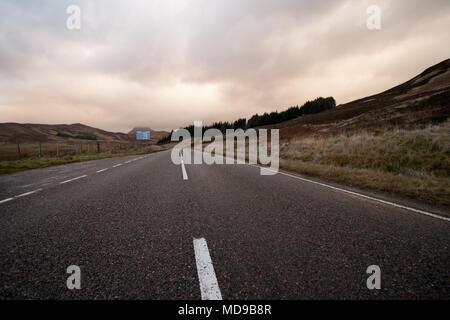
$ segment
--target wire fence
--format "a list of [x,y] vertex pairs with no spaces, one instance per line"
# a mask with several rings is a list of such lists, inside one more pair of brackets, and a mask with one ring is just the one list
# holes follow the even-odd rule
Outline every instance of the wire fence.
[[70,155],[102,153],[108,152],[113,153],[118,153],[134,151],[139,151],[151,145],[150,143],[142,142],[109,142],[96,141],[92,142],[82,142],[84,143],[71,142],[55,143],[57,142],[35,143],[0,143],[0,161],[4,161],[21,159],[35,157],[62,157]]

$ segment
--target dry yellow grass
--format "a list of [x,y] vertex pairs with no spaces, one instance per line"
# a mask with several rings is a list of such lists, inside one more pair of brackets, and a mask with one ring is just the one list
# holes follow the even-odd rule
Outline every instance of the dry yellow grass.
[[[386,130],[382,133],[361,132],[350,135],[343,134],[334,136],[310,136],[293,140],[280,140],[280,167],[285,170],[322,178],[327,180],[363,188],[389,192],[405,196],[432,204],[450,206],[450,120],[438,125],[430,126],[408,130],[404,129]],[[245,156],[247,161],[249,156],[248,143]],[[225,149],[220,154],[227,154]]]
[[369,132],[361,132],[350,136],[342,135],[327,137],[310,137],[293,141],[281,143],[280,158],[280,165],[284,169],[301,173],[316,176],[365,188],[392,192],[418,199],[433,204],[450,205],[450,120],[442,124],[409,130],[396,129],[376,135]]

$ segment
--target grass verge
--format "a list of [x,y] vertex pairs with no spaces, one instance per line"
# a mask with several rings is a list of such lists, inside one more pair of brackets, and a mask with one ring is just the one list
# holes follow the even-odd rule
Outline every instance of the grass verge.
[[[280,168],[285,170],[352,186],[392,193],[435,205],[450,207],[450,120],[438,125],[408,129],[399,129],[374,132],[361,132],[348,135],[325,136],[321,135],[292,139],[285,139],[280,141]],[[246,148],[246,160],[248,160],[248,142]],[[225,149],[219,154],[227,154]]]
[[18,160],[8,161],[0,161],[0,174],[4,174],[33,169],[42,168],[53,166],[78,162],[108,158],[152,153],[167,150],[173,146],[169,144],[167,145],[152,145],[139,150],[134,150],[112,153],[114,152],[107,152],[88,154],[83,154],[69,155],[58,157],[32,157]]
[[432,204],[450,206],[450,121],[438,125],[410,130],[392,130],[377,134],[363,132],[349,136],[343,135],[328,137],[310,137],[282,143],[280,153],[280,167],[287,170],[322,178],[359,187],[396,193]]

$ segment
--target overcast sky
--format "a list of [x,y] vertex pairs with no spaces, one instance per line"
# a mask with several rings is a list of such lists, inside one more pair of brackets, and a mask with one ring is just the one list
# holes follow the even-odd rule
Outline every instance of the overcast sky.
[[[409,79],[430,66],[450,57],[450,0],[337,1],[265,0],[118,0],[54,1],[2,0],[0,4],[0,122],[61,123],[81,123],[113,131],[127,131],[136,126],[149,126],[155,129],[169,129],[192,124],[195,119],[206,123],[222,120],[229,121],[259,113],[281,110],[320,96],[334,96],[339,104],[382,91]],[[376,3],[381,9],[381,30],[369,31],[366,25],[367,7]],[[81,30],[69,30],[66,26],[67,6],[77,4],[81,10]]]

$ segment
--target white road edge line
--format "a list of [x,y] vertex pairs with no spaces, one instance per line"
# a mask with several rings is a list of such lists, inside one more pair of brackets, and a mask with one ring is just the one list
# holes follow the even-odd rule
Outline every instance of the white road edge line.
[[291,174],[286,173],[281,171],[277,171],[257,165],[247,164],[254,167],[262,168],[269,171],[276,172],[280,174],[318,185],[336,190],[353,195],[388,205],[407,210],[427,216],[439,219],[450,222],[450,218],[442,216],[429,212],[399,204],[377,198],[369,196],[359,193],[322,183],[304,178]]
[[39,189],[38,189],[28,192],[15,196],[14,198],[17,198],[33,194],[42,190],[41,188]]
[[8,198],[3,200],[2,201],[1,199],[0,204],[3,203],[13,200],[15,199],[13,198]]
[[128,160],[130,161],[126,161],[125,164],[128,164],[132,162],[132,160]]
[[199,281],[201,293],[202,300],[222,300],[222,296],[219,288],[214,269],[211,259],[206,241],[203,237],[199,239],[194,239],[193,242],[195,254],[197,270]]
[[113,168],[117,167],[122,166],[122,163],[121,163],[114,165]]
[[[279,170],[278,171],[265,167],[245,162],[245,164],[251,166],[274,172],[297,179],[308,182],[339,191],[353,195],[370,200],[388,205],[410,211],[427,216],[446,221],[450,223],[450,218],[422,210],[395,203],[366,195],[341,188],[322,183],[312,180],[300,177],[296,175],[283,172]],[[225,159],[227,158],[231,159],[233,158],[225,157],[222,155],[218,155]]]
[[102,169],[95,172],[99,173],[103,172],[109,169],[107,168]]
[[83,175],[72,179],[70,179],[59,183],[62,184],[63,184],[76,180],[87,177],[87,175]]

